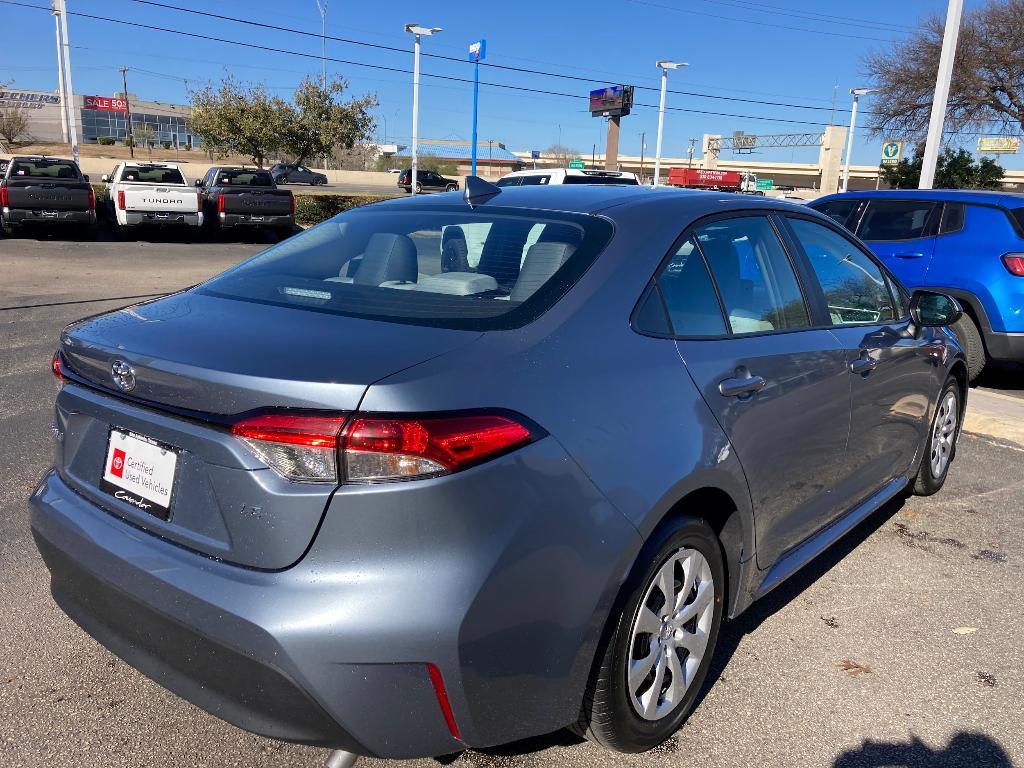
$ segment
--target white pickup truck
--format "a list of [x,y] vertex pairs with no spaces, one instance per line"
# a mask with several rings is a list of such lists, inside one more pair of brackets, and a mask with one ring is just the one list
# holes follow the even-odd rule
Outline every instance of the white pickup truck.
[[199,190],[186,179],[177,165],[169,163],[147,163],[126,161],[118,164],[110,175],[103,175],[102,180],[108,184],[108,202],[117,231],[124,232],[127,228],[142,225],[181,225],[200,228],[203,223],[202,205]]

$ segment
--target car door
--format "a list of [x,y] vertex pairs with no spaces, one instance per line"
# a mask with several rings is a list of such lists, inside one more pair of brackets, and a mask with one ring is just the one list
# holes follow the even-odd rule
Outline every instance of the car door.
[[833,330],[845,353],[852,385],[850,445],[844,461],[846,476],[842,482],[843,493],[860,500],[911,469],[926,438],[929,394],[934,388],[934,368],[931,348],[926,339],[914,331],[908,314],[898,296],[893,295],[890,281],[873,257],[840,229],[797,215],[786,215],[787,226],[816,276]]
[[755,515],[758,565],[764,568],[835,518],[846,508],[831,490],[839,478],[850,427],[850,384],[845,353],[829,330],[813,327],[812,315],[794,266],[767,214],[715,217],[697,226],[662,271],[658,283],[668,309],[681,358],[730,441],[746,473]]
[[942,206],[941,202],[927,200],[869,199],[855,232],[873,251],[903,284],[912,287],[926,284],[926,276],[934,253],[937,229]]

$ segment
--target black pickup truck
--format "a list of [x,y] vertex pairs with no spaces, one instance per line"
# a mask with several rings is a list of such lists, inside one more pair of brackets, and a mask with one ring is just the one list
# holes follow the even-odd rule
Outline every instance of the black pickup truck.
[[205,221],[210,228],[225,230],[234,228],[247,227],[272,229],[282,237],[288,237],[294,230],[295,208],[294,198],[291,191],[278,189],[269,171],[262,169],[238,167],[212,167],[202,179],[196,182],[201,194]]
[[95,194],[87,176],[82,174],[77,164],[71,160],[32,156],[12,157],[0,184],[0,227],[8,237],[17,229],[25,225],[76,225],[92,231],[96,223]]

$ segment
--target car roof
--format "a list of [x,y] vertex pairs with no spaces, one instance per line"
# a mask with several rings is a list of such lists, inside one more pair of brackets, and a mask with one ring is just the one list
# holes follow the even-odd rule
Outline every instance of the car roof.
[[[693,219],[716,212],[745,209],[789,211],[819,216],[826,221],[832,221],[828,217],[808,209],[803,205],[771,198],[722,192],[710,192],[664,187],[654,189],[641,185],[539,185],[502,187],[499,193],[477,203],[473,207],[508,207],[589,214],[608,214],[612,219],[629,210],[647,206],[671,207],[673,215],[680,214],[682,219]],[[387,207],[402,206],[425,208],[447,207],[465,208],[464,191],[432,195],[396,198],[374,204]]]
[[968,203],[972,202],[1009,207],[1019,207],[1024,205],[1024,194],[997,190],[917,189],[897,190],[872,190],[860,192],[850,192],[831,195],[814,200],[812,204],[826,200],[863,198],[872,199],[930,200]]
[[605,174],[623,176],[636,178],[636,173],[625,171],[607,171],[603,169],[580,169],[558,168],[545,168],[543,169],[529,169],[511,172],[505,176],[516,176],[516,177],[557,173],[576,176],[601,175]]

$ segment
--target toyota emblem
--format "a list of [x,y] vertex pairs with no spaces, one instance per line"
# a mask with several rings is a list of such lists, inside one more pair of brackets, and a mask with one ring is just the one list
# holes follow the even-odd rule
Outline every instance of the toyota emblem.
[[136,382],[136,374],[134,368],[126,362],[117,358],[111,365],[111,372],[114,383],[119,389],[126,392],[134,389]]

